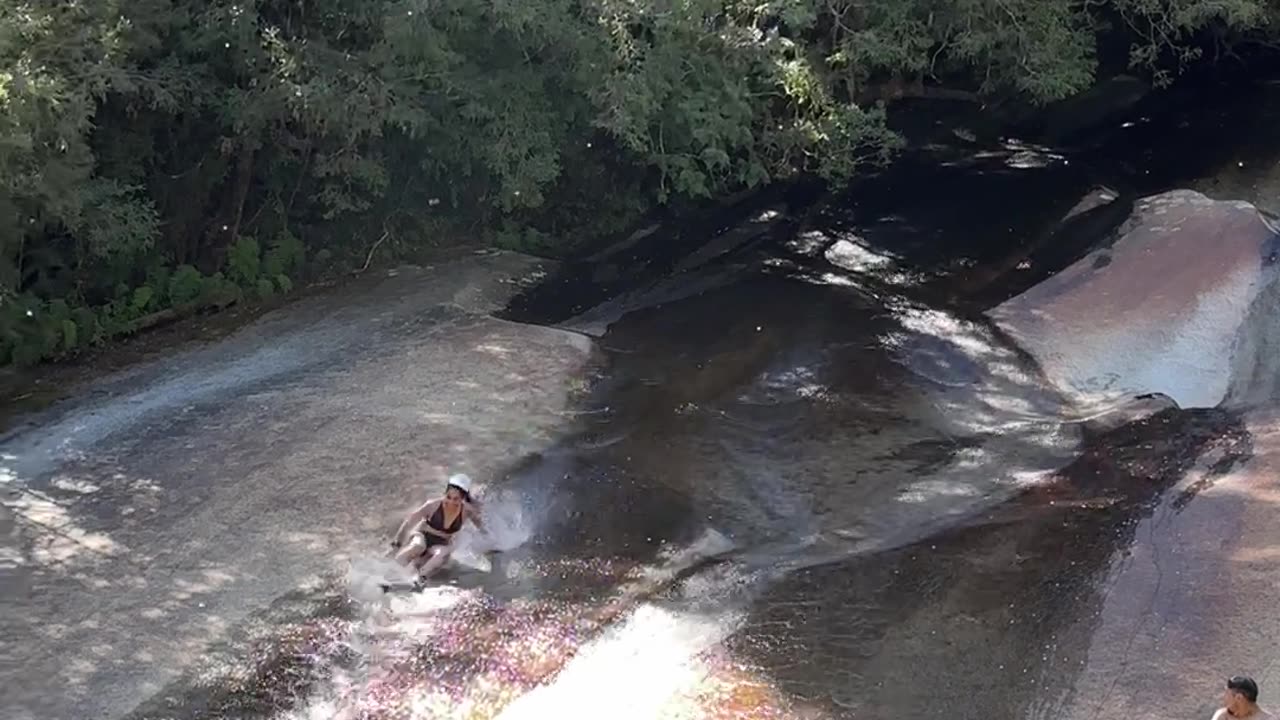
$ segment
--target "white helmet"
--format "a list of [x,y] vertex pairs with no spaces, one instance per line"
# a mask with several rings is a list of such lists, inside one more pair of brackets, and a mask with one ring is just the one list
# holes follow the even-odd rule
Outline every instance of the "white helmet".
[[472,482],[470,477],[465,474],[458,473],[450,476],[447,481],[447,486],[455,487],[462,491],[466,495],[470,496]]

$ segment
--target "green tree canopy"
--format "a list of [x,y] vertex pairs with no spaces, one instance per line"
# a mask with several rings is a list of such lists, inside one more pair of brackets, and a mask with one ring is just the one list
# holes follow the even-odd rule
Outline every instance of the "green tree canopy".
[[619,228],[656,203],[714,197],[808,172],[838,181],[889,158],[901,141],[885,127],[884,104],[905,96],[936,94],[1042,104],[1084,90],[1095,80],[1099,36],[1121,34],[1131,42],[1130,63],[1163,82],[1204,51],[1274,36],[1278,10],[1264,0],[299,0],[0,0],[0,362],[33,362],[136,327],[152,314],[285,290],[310,267],[329,262],[358,263],[374,241],[404,250],[456,234],[558,244]]

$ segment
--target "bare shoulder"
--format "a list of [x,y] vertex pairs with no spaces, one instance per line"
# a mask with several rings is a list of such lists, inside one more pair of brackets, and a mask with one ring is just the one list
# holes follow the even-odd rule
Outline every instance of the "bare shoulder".
[[1211,719],[1212,720],[1226,720],[1229,716],[1228,712],[1226,708],[1221,708],[1215,712]]

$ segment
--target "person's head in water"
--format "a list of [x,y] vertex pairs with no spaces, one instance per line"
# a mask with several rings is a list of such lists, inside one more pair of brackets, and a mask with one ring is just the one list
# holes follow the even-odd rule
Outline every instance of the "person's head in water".
[[1230,715],[1240,717],[1247,717],[1255,712],[1258,696],[1258,687],[1255,681],[1251,678],[1243,676],[1236,676],[1228,679],[1224,696],[1224,705]]
[[455,474],[448,479],[444,498],[444,502],[455,507],[464,502],[470,502],[471,498],[470,494],[471,482],[470,478],[464,474]]

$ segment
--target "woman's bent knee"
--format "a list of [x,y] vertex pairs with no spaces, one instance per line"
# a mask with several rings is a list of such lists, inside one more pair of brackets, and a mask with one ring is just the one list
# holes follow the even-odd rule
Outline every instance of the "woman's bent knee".
[[397,554],[404,557],[415,557],[421,555],[427,550],[427,546],[424,540],[418,535],[414,535],[407,544],[404,545]]

